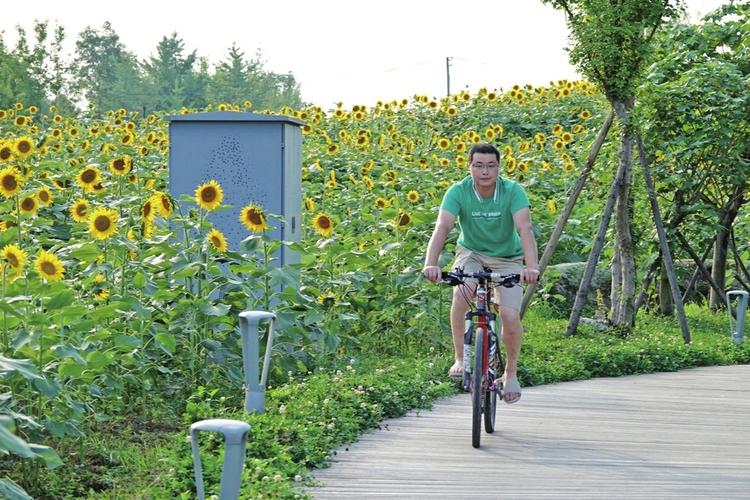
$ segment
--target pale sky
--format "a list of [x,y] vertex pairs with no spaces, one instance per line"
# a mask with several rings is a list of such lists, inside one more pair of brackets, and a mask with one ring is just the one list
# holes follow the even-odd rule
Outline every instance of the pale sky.
[[[35,0],[26,4],[15,2],[0,19],[0,28],[8,48],[15,44],[15,26],[20,24],[32,38],[33,19],[44,19],[65,26],[67,34],[66,53],[72,55],[75,39],[86,26],[98,28],[108,19],[127,48],[141,59],[154,54],[157,44],[164,37],[176,31],[184,41],[187,53],[195,50],[214,64],[225,58],[233,42],[251,59],[259,48],[267,70],[283,73],[291,72],[300,84],[303,100],[328,108],[342,100],[347,107],[357,104],[373,105],[378,100],[398,99],[418,94],[434,97],[445,96],[447,89],[446,57],[450,57],[450,88],[452,93],[464,89],[475,93],[479,88],[506,89],[515,84],[543,85],[552,80],[578,78],[575,69],[570,66],[565,48],[568,34],[563,14],[537,0],[383,0],[368,2],[349,0],[275,0],[237,2],[228,0],[196,1],[130,0],[126,2],[78,0]],[[696,19],[727,2],[722,0],[686,0],[690,19]]]

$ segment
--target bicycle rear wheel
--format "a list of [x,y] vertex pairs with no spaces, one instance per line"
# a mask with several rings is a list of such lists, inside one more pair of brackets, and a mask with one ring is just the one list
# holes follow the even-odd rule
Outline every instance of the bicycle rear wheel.
[[472,376],[473,381],[472,394],[472,446],[477,449],[480,445],[481,435],[482,430],[481,425],[482,418],[483,390],[482,384],[483,374],[483,351],[486,333],[484,328],[479,328],[476,330],[475,343],[475,349],[474,368]]
[[[494,391],[488,387],[484,396],[484,422],[486,433],[493,433],[495,429],[496,413],[498,395],[498,391],[500,386],[499,381],[500,374],[504,369],[500,348],[496,336],[490,334],[488,339],[490,343],[490,357],[489,361],[490,365],[494,370],[494,380],[488,380],[488,386],[496,386]],[[492,347],[494,342],[494,354]]]

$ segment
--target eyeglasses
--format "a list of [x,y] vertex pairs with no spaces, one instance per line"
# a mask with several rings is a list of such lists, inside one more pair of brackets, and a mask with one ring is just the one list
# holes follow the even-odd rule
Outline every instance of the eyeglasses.
[[484,164],[472,163],[471,165],[475,170],[479,171],[483,170],[490,171],[490,170],[498,168],[499,165],[494,163],[488,164]]

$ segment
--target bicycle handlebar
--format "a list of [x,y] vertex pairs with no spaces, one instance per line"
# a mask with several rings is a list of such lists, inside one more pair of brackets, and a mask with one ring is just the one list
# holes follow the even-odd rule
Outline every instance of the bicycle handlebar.
[[465,273],[461,270],[451,271],[452,272],[442,271],[440,283],[452,286],[456,286],[464,283],[465,279],[469,278],[478,279],[483,279],[494,283],[499,286],[511,288],[520,282],[520,274],[514,274],[504,275],[500,273],[490,272],[485,272]]

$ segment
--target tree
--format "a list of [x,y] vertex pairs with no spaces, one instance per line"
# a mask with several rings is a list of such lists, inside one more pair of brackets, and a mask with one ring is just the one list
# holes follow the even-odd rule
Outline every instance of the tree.
[[[636,266],[630,214],[631,208],[632,152],[636,139],[636,131],[631,121],[636,89],[641,82],[644,69],[651,52],[651,39],[665,20],[679,13],[680,0],[542,0],[565,12],[572,39],[571,60],[588,79],[599,85],[610,103],[621,125],[619,164],[597,235],[576,299],[568,327],[568,334],[572,334],[577,327],[593,271],[599,258],[604,236],[613,208],[615,212],[615,249],[612,265],[611,321],[616,325],[628,329],[632,328],[635,320],[635,288]],[[671,262],[671,256],[664,236],[660,233],[663,257]],[[682,314],[681,323],[686,340],[690,337]],[[651,201],[655,219],[659,218],[658,205]],[[672,275],[672,294],[680,295]],[[648,185],[648,170],[645,170]]]
[[72,110],[72,105],[68,93],[68,69],[63,61],[62,52],[62,44],[65,38],[65,32],[64,27],[58,26],[54,28],[51,40],[49,34],[50,29],[48,21],[35,20],[33,28],[34,32],[34,42],[30,44],[25,31],[20,25],[16,27],[18,37],[16,45],[12,53],[25,68],[28,75],[42,90],[42,94],[33,96],[34,101],[29,104],[44,105],[49,102],[55,104],[63,111]]
[[16,102],[21,102],[25,104],[36,104],[41,106],[47,103],[44,90],[41,84],[32,78],[28,69],[28,65],[22,62],[18,57],[13,54],[8,52],[1,37],[0,38],[0,108],[11,108]]
[[[191,107],[200,107],[206,104],[205,93],[206,85],[205,72],[201,73],[194,72],[194,66],[198,59],[195,51],[184,56],[184,41],[174,32],[170,37],[163,37],[157,47],[157,54],[142,64],[155,107],[159,109],[177,109],[184,106]],[[201,67],[206,68],[205,64]]]
[[[673,205],[674,235],[702,268],[702,258],[692,247],[697,242],[702,247],[714,250],[711,274],[703,277],[713,285],[710,291],[710,306],[715,309],[723,304],[733,223],[747,201],[750,173],[750,42],[750,1],[722,7],[707,16],[697,25],[677,23],[658,38],[658,56],[639,95],[643,125],[651,146],[661,151],[663,158],[657,171],[663,197],[671,197]],[[736,281],[742,282],[742,270],[738,265],[735,273]]]
[[76,42],[76,56],[71,66],[71,70],[74,76],[76,96],[84,99],[96,109],[102,111],[110,109],[140,107],[146,91],[135,56],[128,52],[109,22],[105,22],[99,31],[89,26],[80,33]]
[[210,85],[209,97],[214,102],[238,103],[247,100],[252,100],[254,108],[277,110],[284,106],[297,107],[302,104],[299,86],[292,74],[279,74],[271,72],[265,70],[260,51],[257,52],[255,58],[249,61],[245,61],[244,54],[233,44],[229,51],[228,58],[217,66]]

